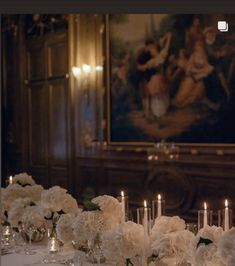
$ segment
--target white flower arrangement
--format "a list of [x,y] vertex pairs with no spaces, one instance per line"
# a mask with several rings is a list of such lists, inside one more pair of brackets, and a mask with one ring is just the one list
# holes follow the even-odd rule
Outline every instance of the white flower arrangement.
[[235,228],[233,228],[223,234],[219,243],[218,248],[218,252],[221,259],[225,265],[230,266],[235,266]]
[[32,202],[30,198],[19,198],[15,200],[14,200],[11,205],[8,214],[8,220],[11,224],[12,226],[17,227],[18,227],[19,222],[22,222],[22,218],[26,207],[29,206]]
[[117,225],[111,229],[104,232],[101,238],[105,257],[111,260],[113,259],[120,260],[120,258],[125,259],[132,259],[137,256],[141,256],[143,252],[144,246],[144,231],[143,226],[130,221],[123,223]]
[[185,221],[177,216],[170,217],[166,216],[161,216],[156,219],[150,235],[151,251],[152,257],[151,255],[150,259],[155,260],[163,260],[174,257],[182,261],[187,261],[190,259],[190,255],[189,246],[194,236],[191,232],[185,229],[186,226]]
[[74,239],[79,247],[86,247],[89,240],[92,241],[96,238],[98,234],[104,230],[104,222],[102,214],[99,210],[95,210],[97,211],[84,211],[78,216],[75,219],[72,226],[73,229]]
[[49,210],[53,213],[59,212],[62,211],[65,213],[73,213],[77,211],[78,207],[76,200],[71,196],[72,195],[67,194],[67,190],[62,188],[58,186],[54,186],[48,190],[44,190],[41,194],[41,201],[45,208]]
[[24,224],[29,222],[33,224],[36,229],[42,228],[44,226],[45,222],[44,215],[43,216],[43,211],[40,206],[34,205],[33,206],[29,206],[25,207],[24,211],[23,212],[22,219],[22,223]]
[[161,216],[157,218],[156,219],[154,225],[151,231],[151,235],[150,236],[151,242],[155,241],[161,234],[165,234],[173,232],[181,231],[185,229],[186,225],[184,220],[177,216],[170,217],[166,216]]
[[158,237],[151,245],[152,254],[159,259],[160,259],[168,257],[177,257],[181,259],[182,261],[186,261],[190,260],[190,254],[189,247],[192,240],[194,239],[194,234],[187,230],[182,230],[178,231],[164,234],[160,234]]
[[104,223],[105,228],[108,229],[120,223],[122,218],[122,210],[121,203],[115,198],[111,196],[105,195],[101,196],[99,196],[93,199],[92,200],[93,203],[97,204],[102,212]]
[[28,186],[32,186],[36,184],[33,178],[31,177],[33,176],[31,176],[26,173],[19,173],[21,174],[17,174],[14,176],[13,177],[12,183],[14,184],[18,184],[24,187],[25,186],[30,185]]
[[71,242],[74,238],[72,225],[75,217],[73,214],[62,214],[59,219],[56,225],[56,232],[59,240],[63,242],[65,244]]
[[218,245],[223,232],[223,230],[221,227],[211,226],[206,226],[200,230],[191,244],[191,251],[192,257],[191,262],[196,266],[222,266],[224,265],[218,254]]

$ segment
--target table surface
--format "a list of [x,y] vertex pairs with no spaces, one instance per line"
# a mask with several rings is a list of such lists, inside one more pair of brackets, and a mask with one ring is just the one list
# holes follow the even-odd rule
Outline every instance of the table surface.
[[[47,250],[45,246],[46,245],[34,245],[32,250],[36,251],[36,254],[31,255],[27,255],[22,251],[19,253],[14,253],[3,255],[1,257],[1,266],[46,266],[44,265],[51,266],[57,266],[66,265],[65,260],[67,259],[71,259],[73,258],[75,254],[73,249],[65,249],[60,252],[61,263],[48,263],[46,264],[41,261],[43,261],[43,257],[47,255]],[[96,264],[92,264],[85,262],[87,263],[78,263],[74,265],[76,266],[87,266],[98,265]],[[101,265],[106,266],[113,266],[116,264],[110,263],[101,264]]]

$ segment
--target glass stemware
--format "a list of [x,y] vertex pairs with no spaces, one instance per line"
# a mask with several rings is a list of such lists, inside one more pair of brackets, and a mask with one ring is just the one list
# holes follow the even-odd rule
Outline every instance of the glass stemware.
[[28,245],[25,250],[25,254],[30,255],[32,255],[36,253],[36,252],[32,250],[32,237],[34,232],[36,232],[36,229],[34,225],[35,223],[34,219],[35,220],[33,215],[31,215],[28,220],[24,222],[23,227],[24,232],[26,233],[29,239]]

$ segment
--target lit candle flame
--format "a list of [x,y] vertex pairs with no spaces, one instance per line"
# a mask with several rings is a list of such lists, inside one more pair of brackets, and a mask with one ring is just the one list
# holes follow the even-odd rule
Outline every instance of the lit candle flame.
[[9,184],[12,184],[13,182],[13,177],[11,175],[9,178]]
[[147,202],[148,201],[144,200],[144,207],[147,208]]
[[204,202],[204,210],[207,210],[207,204],[208,203]]
[[161,196],[162,195],[158,194],[158,200],[161,200]]
[[121,196],[124,197],[124,191],[121,191]]
[[225,206],[227,209],[228,205],[228,200],[226,198],[225,202]]

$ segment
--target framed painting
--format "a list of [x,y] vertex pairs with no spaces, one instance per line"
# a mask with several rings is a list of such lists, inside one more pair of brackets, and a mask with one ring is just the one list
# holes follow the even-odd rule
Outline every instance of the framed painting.
[[[145,14],[115,14],[106,16],[106,47],[108,62],[107,66],[108,108],[108,139],[110,144],[147,144],[164,139],[184,144],[221,145],[235,145],[235,139],[235,23],[235,15],[199,15]],[[222,25],[228,26],[222,30]]]

